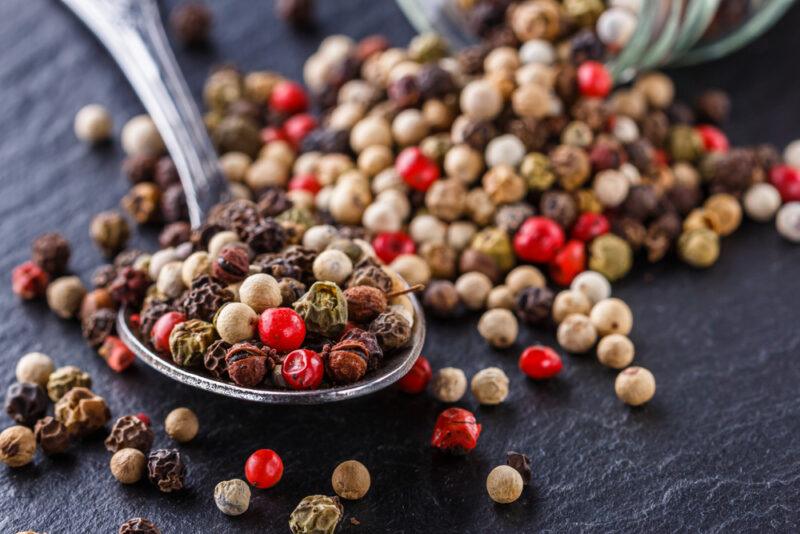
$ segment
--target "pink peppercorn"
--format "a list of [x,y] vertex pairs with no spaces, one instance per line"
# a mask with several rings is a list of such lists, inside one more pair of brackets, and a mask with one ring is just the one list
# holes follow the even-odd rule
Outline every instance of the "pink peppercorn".
[[397,383],[398,388],[405,393],[412,394],[418,394],[424,392],[432,376],[432,370],[429,361],[424,356],[420,355],[410,370]]
[[603,98],[608,95],[613,85],[613,81],[610,74],[606,68],[602,63],[595,61],[586,61],[577,68],[577,79],[579,90],[582,95],[589,97],[596,97]]
[[12,273],[12,291],[21,298],[28,300],[43,296],[49,282],[49,276],[42,268],[32,261],[26,261],[15,268]]
[[800,201],[800,170],[788,165],[776,165],[770,171],[770,181],[780,193],[783,202]]
[[282,113],[292,114],[304,112],[308,107],[309,103],[307,95],[301,85],[295,82],[289,81],[282,81],[275,85],[271,93],[269,103],[270,107],[275,111]]
[[164,353],[169,353],[169,341],[170,335],[175,326],[186,321],[185,315],[176,311],[172,311],[164,314],[156,321],[152,328],[150,335],[150,339],[153,346],[157,351]]
[[610,231],[610,225],[608,220],[604,215],[590,212],[584,212],[578,218],[574,224],[571,232],[572,238],[585,242],[589,242],[593,239]]
[[388,264],[402,254],[413,254],[416,249],[414,242],[406,233],[400,231],[398,232],[385,232],[377,234],[371,243],[376,254],[383,262]]
[[439,178],[440,172],[437,164],[425,155],[419,147],[408,147],[401,151],[398,155],[395,161],[395,170],[411,188],[425,192]]
[[107,336],[103,344],[98,351],[99,355],[103,358],[111,369],[117,372],[122,372],[132,365],[135,359],[135,355],[130,350],[117,336]]
[[288,184],[288,190],[292,191],[295,190],[303,190],[315,195],[321,190],[321,186],[314,175],[307,174],[293,176]]
[[723,132],[717,127],[710,125],[698,125],[695,129],[700,136],[703,142],[705,150],[708,152],[727,152],[729,148],[729,143],[727,138]]
[[585,243],[578,240],[571,240],[560,250],[556,254],[550,265],[550,274],[553,281],[560,286],[568,286],[576,276],[585,270],[586,260]]
[[549,218],[540,216],[534,216],[525,220],[514,237],[514,249],[518,257],[526,261],[537,263],[546,263],[552,260],[559,249],[563,246],[565,239],[563,230],[556,222]]
[[477,422],[474,414],[467,410],[460,408],[450,408],[445,410],[438,416],[430,443],[438,449],[456,454],[466,454],[475,448],[482,428]]
[[536,345],[527,348],[523,351],[519,359],[519,367],[522,372],[531,378],[536,379],[544,379],[551,378],[559,373],[563,366],[560,356],[552,349],[548,347],[540,345]]
[[295,146],[299,146],[306,135],[317,127],[317,121],[311,114],[298,114],[286,120],[283,126],[283,130],[291,143]]

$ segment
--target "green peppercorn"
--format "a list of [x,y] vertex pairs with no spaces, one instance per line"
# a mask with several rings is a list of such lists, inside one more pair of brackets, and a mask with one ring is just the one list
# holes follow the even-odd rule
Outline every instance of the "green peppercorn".
[[439,35],[434,33],[426,33],[417,36],[410,41],[408,48],[408,52],[411,59],[419,63],[426,63],[439,60],[448,54],[447,42]]
[[704,268],[710,267],[717,261],[720,251],[719,238],[717,234],[711,230],[706,228],[697,228],[685,232],[678,238],[678,252],[681,258],[693,267]]
[[303,498],[291,514],[289,520],[290,529],[293,534],[333,534],[342,517],[343,508],[337,497],[330,497],[322,495],[312,495]]
[[348,317],[348,308],[346,299],[340,288],[333,282],[320,281],[313,284],[307,293],[300,298],[293,306],[295,310],[305,321],[306,327],[309,331],[328,337],[334,337],[339,335],[345,327]]
[[669,137],[669,151],[674,161],[696,161],[703,153],[703,143],[702,139],[698,133],[693,127],[686,125],[676,125],[671,129]]
[[213,325],[201,320],[193,319],[179,324],[173,328],[169,340],[170,352],[175,363],[183,367],[194,367],[202,364],[204,355],[207,349],[216,339],[217,335]]
[[545,154],[533,152],[526,155],[521,164],[520,170],[520,174],[526,182],[529,189],[536,191],[543,191],[547,190],[554,184],[556,177],[552,170],[549,159]]
[[471,248],[483,253],[492,258],[500,269],[504,272],[508,271],[515,266],[515,256],[509,236],[507,232],[499,228],[493,227],[488,227],[475,235],[472,240]]
[[52,372],[49,376],[47,383],[47,390],[49,398],[55,403],[59,400],[71,389],[77,387],[91,388],[92,383],[90,375],[77,367],[69,365],[59,368]]
[[602,274],[611,281],[619,279],[626,275],[631,268],[633,259],[633,255],[630,245],[623,239],[613,234],[604,234],[594,239],[590,246],[590,253],[589,268]]

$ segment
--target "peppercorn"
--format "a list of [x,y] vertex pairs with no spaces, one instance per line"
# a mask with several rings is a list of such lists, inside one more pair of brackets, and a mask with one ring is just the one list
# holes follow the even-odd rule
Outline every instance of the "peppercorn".
[[574,313],[566,316],[559,326],[557,332],[557,338],[560,346],[569,352],[576,353],[584,353],[594,346],[598,333],[594,325],[587,316],[578,313]]
[[73,387],[55,404],[55,418],[63,424],[71,437],[88,435],[104,426],[110,420],[111,415],[104,399],[83,387]]
[[781,207],[776,216],[776,229],[780,235],[789,241],[795,243],[800,242],[800,202],[788,202]]
[[342,284],[349,277],[353,270],[352,262],[348,256],[339,250],[332,249],[324,251],[317,256],[313,263],[313,270],[314,276],[317,280],[331,282],[335,284]]
[[576,290],[584,294],[589,300],[592,305],[611,296],[611,287],[608,279],[598,272],[592,271],[585,271],[572,280],[570,287],[571,290]]
[[116,480],[123,484],[134,484],[140,480],[145,470],[146,460],[144,453],[140,450],[132,448],[122,448],[114,453],[110,461],[110,469],[112,474]]
[[116,452],[127,448],[136,449],[144,453],[149,452],[154,439],[154,434],[147,424],[136,416],[132,415],[128,415],[119,418],[114,424],[110,433],[104,443],[107,450],[111,452]]
[[245,475],[248,481],[251,484],[260,489],[266,489],[271,487],[278,483],[282,477],[284,466],[281,458],[276,452],[270,449],[259,449],[252,453],[248,458],[245,464]]
[[476,272],[485,276],[491,283],[498,280],[501,276],[501,271],[494,258],[483,252],[474,248],[468,248],[463,251],[459,260],[459,271],[465,273]]
[[485,405],[496,405],[501,403],[507,398],[508,394],[509,379],[503,371],[496,367],[490,367],[480,371],[474,375],[471,381],[471,391],[480,404]]
[[98,355],[103,358],[109,367],[116,372],[122,372],[133,364],[135,356],[131,350],[118,337],[109,335],[104,340],[102,345],[98,350]]
[[460,369],[449,367],[445,367],[434,373],[431,383],[431,387],[432,393],[437,400],[450,403],[457,402],[464,396],[467,388],[467,381],[464,372]]
[[48,305],[54,313],[60,317],[66,319],[76,317],[79,311],[82,300],[86,293],[85,287],[77,276],[64,276],[54,280],[47,288],[46,292]]
[[736,198],[729,194],[723,193],[718,193],[708,197],[703,205],[706,210],[716,214],[719,220],[719,224],[715,231],[721,236],[726,236],[731,234],[739,227],[742,217],[742,210],[741,206]]
[[160,491],[167,493],[184,489],[186,469],[180,452],[176,449],[158,449],[150,452],[148,456],[147,468],[148,474],[148,478],[152,484],[156,485]]
[[468,309],[475,310],[481,309],[484,305],[487,297],[492,288],[492,283],[488,276],[480,272],[467,272],[459,277],[455,283],[455,288],[461,300]]
[[602,274],[609,280],[614,281],[626,275],[632,266],[633,256],[631,248],[629,244],[618,236],[611,234],[604,234],[594,239],[589,247],[590,253],[589,268]]
[[337,497],[330,497],[322,495],[312,495],[303,498],[291,514],[289,520],[289,526],[292,534],[333,534],[342,518],[343,508]]
[[38,265],[51,276],[60,274],[65,271],[71,254],[69,242],[60,234],[54,232],[44,234],[36,238],[31,245],[31,260]]
[[77,367],[71,365],[58,368],[49,375],[46,386],[47,392],[50,399],[54,402],[58,401],[69,391],[73,388],[79,387],[84,388],[90,388],[92,383],[90,375]]
[[335,337],[343,330],[348,318],[348,309],[347,302],[343,293],[335,283],[327,281],[322,281],[314,283],[306,294],[293,305],[294,309],[303,319],[309,331],[329,337]]
[[43,417],[47,409],[48,401],[47,396],[40,385],[32,383],[14,383],[8,388],[5,399],[5,408],[6,412],[16,423],[27,426],[32,427],[39,418]]
[[620,372],[615,381],[614,387],[617,397],[626,404],[633,406],[639,406],[651,400],[655,393],[656,389],[655,379],[652,373],[643,367],[631,366]]
[[333,472],[331,482],[335,493],[341,498],[349,500],[357,500],[363,498],[369,490],[371,482],[369,470],[361,463],[355,460],[349,460],[339,464]]
[[142,270],[137,269],[133,267],[124,267],[118,271],[116,276],[109,286],[109,290],[114,301],[123,304],[136,307],[142,303],[150,283],[147,274]]
[[161,191],[156,184],[148,182],[142,182],[133,186],[126,195],[122,198],[121,203],[122,208],[139,224],[145,224],[153,222],[158,218],[161,198]]
[[443,451],[455,454],[466,454],[475,448],[481,432],[481,425],[477,423],[475,416],[470,411],[456,407],[447,409],[440,413],[437,419],[431,441],[432,446]]
[[616,369],[622,369],[630,365],[634,358],[635,349],[633,344],[629,338],[621,334],[610,334],[602,338],[598,344],[597,349],[597,357],[599,362],[604,365]]
[[502,504],[507,504],[516,501],[521,495],[524,485],[523,478],[517,470],[508,465],[502,465],[494,468],[487,477],[486,486],[487,491],[491,499],[496,502]]
[[199,423],[196,415],[189,408],[176,408],[169,413],[165,420],[164,427],[166,432],[171,438],[180,443],[186,443],[192,440],[197,435],[199,428]]
[[227,367],[225,360],[225,356],[231,345],[222,340],[217,340],[208,347],[205,353],[203,362],[206,369],[211,375],[218,379],[223,379],[228,378]]
[[714,89],[704,91],[697,99],[696,106],[699,118],[704,121],[709,121],[715,124],[721,124],[727,121],[731,106],[730,99],[726,93],[720,90]]
[[239,302],[231,302],[223,305],[216,313],[213,322],[215,328],[220,338],[231,344],[250,339],[254,336],[254,330],[257,320],[257,315],[250,306]]
[[548,287],[538,287],[532,286],[524,289],[519,292],[517,296],[515,311],[518,317],[524,322],[531,325],[540,324],[550,316],[554,298],[553,292]]
[[586,294],[576,289],[572,289],[559,292],[554,299],[552,309],[552,315],[553,321],[557,324],[561,323],[568,315],[575,313],[586,315],[591,311],[592,304]]
[[290,278],[283,278],[278,282],[278,286],[281,296],[281,301],[277,306],[290,307],[306,292],[306,286],[300,281]]
[[617,298],[607,298],[595,304],[592,308],[590,315],[591,321],[601,336],[617,333],[619,334],[628,335],[632,329],[633,322],[633,318],[631,310],[625,302]]
[[211,27],[213,18],[212,12],[204,4],[196,2],[185,2],[175,7],[170,15],[170,21],[172,29],[181,41],[188,46],[199,46],[207,42]]
[[32,462],[34,458],[36,450],[36,441],[33,433],[28,427],[17,425],[5,429],[0,434],[0,461],[13,468],[24,466]]
[[699,268],[705,268],[709,267],[715,263],[719,256],[719,238],[717,234],[711,230],[706,228],[696,228],[682,233],[678,240],[677,247],[680,257],[690,265]]
[[347,339],[339,342],[332,346],[326,346],[322,356],[325,363],[327,374],[335,383],[346,384],[351,384],[356,382],[362,378],[366,372],[369,359],[369,351],[365,344],[357,339]]
[[774,217],[781,205],[781,198],[780,194],[775,187],[767,183],[760,183],[751,185],[743,196],[743,204],[745,211],[750,218],[759,222],[765,222],[770,220]]
[[127,156],[158,156],[164,152],[165,146],[160,134],[153,120],[147,115],[137,115],[128,120],[123,127],[120,135],[122,147]]
[[170,334],[169,345],[173,361],[178,365],[184,367],[194,367],[200,364],[208,347],[217,337],[216,332],[212,324],[196,319],[191,319],[175,326]]
[[107,337],[113,334],[115,330],[116,314],[114,310],[108,309],[99,309],[83,319],[81,323],[83,338],[94,348],[101,346]]
[[214,277],[222,282],[230,284],[242,281],[247,275],[249,271],[249,260],[247,250],[234,244],[229,244],[222,248],[212,265],[211,272]]
[[69,434],[66,428],[61,422],[50,416],[47,416],[37,421],[34,430],[36,440],[44,453],[48,455],[59,454],[65,452],[69,446],[70,442]]
[[423,298],[423,303],[426,309],[438,316],[443,317],[448,317],[453,315],[460,304],[460,300],[458,292],[453,283],[447,280],[436,280],[427,286]]
[[[229,348],[225,354],[224,367],[231,380],[238,385],[245,387],[253,387],[262,382],[268,370],[270,370],[272,365],[272,360],[268,359],[268,353],[256,346],[250,343],[237,343]],[[206,359],[209,353],[207,351]]]
[[40,267],[32,261],[27,261],[14,268],[12,272],[12,291],[20,297],[26,300],[31,300],[45,295],[47,287],[49,283],[49,275]]
[[403,347],[411,340],[411,326],[407,320],[397,312],[392,310],[389,310],[380,314],[370,325],[369,331],[375,335],[382,349],[389,351]]
[[124,248],[129,236],[129,229],[126,221],[119,213],[111,211],[99,213],[92,219],[89,232],[91,237],[104,254],[112,257],[115,253]]
[[214,501],[219,510],[225,514],[231,516],[238,516],[246,512],[250,505],[251,493],[249,486],[245,482],[240,479],[230,479],[232,480],[222,481],[217,484],[214,489]]
[[482,337],[492,346],[498,348],[507,348],[515,343],[518,333],[518,325],[517,320],[511,311],[501,308],[487,310],[480,318],[478,325],[478,330]]
[[34,383],[46,388],[49,377],[54,370],[54,365],[52,359],[48,356],[39,352],[30,352],[21,357],[18,362],[15,369],[15,374],[18,382]]
[[151,521],[145,518],[137,517],[128,520],[120,526],[118,534],[161,534],[160,529]]
[[368,286],[352,286],[345,290],[344,296],[347,301],[349,319],[358,323],[369,323],[387,308],[387,298],[385,293],[379,289]]

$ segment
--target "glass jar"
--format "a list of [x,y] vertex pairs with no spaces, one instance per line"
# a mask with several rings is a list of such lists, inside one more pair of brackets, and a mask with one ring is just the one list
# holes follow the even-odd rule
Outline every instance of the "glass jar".
[[[625,45],[607,59],[607,65],[617,81],[623,82],[633,77],[637,71],[656,68],[667,65],[684,65],[702,62],[723,56],[744,45],[760,35],[782,16],[795,0],[628,0],[607,3],[617,5],[616,9],[630,9],[636,21],[634,29]],[[466,13],[459,5],[459,0],[396,0],[418,33],[437,32],[457,48],[474,44],[478,40],[468,29]]]

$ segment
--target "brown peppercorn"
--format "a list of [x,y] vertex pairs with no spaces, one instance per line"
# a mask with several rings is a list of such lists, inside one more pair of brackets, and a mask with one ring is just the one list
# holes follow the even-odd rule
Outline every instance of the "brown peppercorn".
[[275,9],[277,14],[280,18],[296,28],[304,28],[310,26],[314,17],[314,0],[278,0],[275,4]]
[[262,382],[268,370],[272,369],[272,360],[269,359],[267,353],[255,345],[250,343],[237,343],[230,347],[226,353],[225,360],[225,364],[228,374],[232,381],[238,385],[245,387],[253,387]]
[[187,46],[197,46],[205,44],[207,42],[213,20],[213,15],[210,9],[201,3],[195,2],[186,2],[174,8],[170,15],[170,24],[177,37]]
[[191,228],[188,222],[182,221],[178,221],[169,224],[161,231],[158,238],[161,248],[175,247],[183,243],[190,241],[191,235]]
[[199,430],[199,422],[197,417],[193,411],[187,408],[181,407],[173,410],[168,414],[165,420],[164,427],[166,432],[171,438],[180,443],[185,443],[190,441],[195,438]]
[[724,123],[728,118],[731,107],[730,97],[723,91],[715,89],[710,89],[702,93],[697,99],[696,106],[697,113],[700,120],[710,122],[718,125]]
[[125,304],[131,306],[138,306],[142,303],[150,283],[147,273],[132,267],[125,267],[118,271],[117,275],[109,286],[109,290],[114,301],[121,304]]
[[103,427],[110,420],[111,415],[104,399],[83,387],[75,387],[67,392],[55,405],[55,416],[67,429],[70,436],[85,436]]
[[502,274],[499,267],[494,259],[487,254],[473,248],[468,248],[462,252],[459,262],[459,269],[461,273],[476,272],[484,274],[494,283],[498,281]]
[[411,338],[411,326],[405,318],[397,312],[389,310],[384,312],[377,317],[370,325],[369,331],[375,335],[381,347],[385,351],[390,351],[405,346]]
[[376,336],[371,332],[355,327],[348,330],[341,338],[339,342],[350,341],[356,341],[362,344],[366,350],[367,362],[367,370],[371,371],[378,368],[383,358],[383,351]]
[[246,249],[236,245],[226,245],[220,252],[218,256],[212,265],[212,276],[221,281],[230,284],[240,282],[246,277],[249,271],[249,258]]
[[111,309],[105,308],[96,311],[81,320],[82,335],[89,345],[94,348],[101,346],[107,337],[115,333],[116,317],[116,312]]
[[376,265],[366,264],[356,268],[347,281],[347,287],[364,286],[369,286],[377,288],[385,292],[390,292],[393,286],[392,281],[388,274],[380,267]]
[[331,347],[327,346],[323,353],[323,359],[325,363],[326,371],[331,380],[337,383],[344,384],[351,384],[361,379],[366,373],[369,354],[367,347],[361,342],[357,340],[352,339],[338,342]]
[[550,163],[553,171],[558,179],[560,184],[565,190],[570,191],[576,190],[580,187],[588,180],[591,170],[591,165],[587,153],[582,149],[578,147],[566,145],[560,145],[550,152]]
[[139,517],[140,518],[133,518],[128,520],[120,526],[118,534],[161,534],[161,532],[156,525],[147,519]]
[[62,453],[69,447],[70,441],[69,433],[66,428],[61,422],[50,416],[47,416],[37,421],[34,430],[36,440],[42,449],[44,453],[49,455]]
[[32,462],[34,458],[36,450],[36,441],[33,433],[28,427],[17,425],[5,429],[0,434],[0,461],[13,468],[24,466]]
[[387,298],[385,293],[379,289],[369,286],[353,286],[345,290],[344,294],[348,307],[348,318],[358,323],[369,323],[385,310],[387,305]]
[[554,294],[548,287],[537,287],[533,286],[522,289],[518,294],[515,311],[517,315],[523,322],[533,325],[542,323],[549,318],[554,298]]
[[65,271],[71,254],[69,242],[60,234],[56,233],[47,233],[40,236],[33,241],[31,248],[31,258],[34,262],[51,275],[58,275]]
[[544,193],[540,200],[540,209],[541,215],[554,220],[565,229],[571,228],[578,215],[578,208],[574,196],[568,193],[563,191],[550,190]]
[[128,157],[123,160],[122,167],[122,171],[131,183],[135,184],[146,181],[152,181],[154,176],[156,165],[158,158],[154,156],[146,154],[136,154]]
[[116,452],[125,448],[130,448],[137,449],[145,453],[149,451],[152,445],[154,438],[154,433],[147,425],[136,416],[132,415],[128,415],[119,418],[113,425],[111,432],[104,442],[107,450],[111,452]]
[[14,383],[8,388],[5,399],[5,411],[16,423],[27,426],[33,426],[35,422],[45,414],[48,404],[48,398],[43,388],[37,384],[31,383]]
[[362,463],[355,460],[349,460],[339,464],[333,472],[331,482],[335,493],[341,498],[351,500],[357,500],[363,498],[369,490],[371,483],[371,478],[368,470]]
[[55,314],[64,319],[72,318],[78,316],[82,301],[86,293],[85,287],[77,276],[62,276],[54,280],[47,286],[46,295],[48,305]]
[[88,318],[90,316],[94,313],[102,309],[114,309],[114,303],[110,293],[106,288],[98,288],[88,293],[84,298],[81,304],[79,315],[82,319]]
[[188,210],[186,198],[183,188],[181,184],[174,184],[163,190],[160,201],[160,213],[162,222],[170,223],[188,219]]
[[452,316],[457,310],[460,303],[460,299],[457,291],[453,283],[448,280],[435,280],[428,285],[423,296],[423,303],[426,308],[435,315],[444,318]]
[[231,345],[220,339],[211,344],[206,351],[204,358],[204,366],[211,375],[218,379],[228,379],[227,366],[225,362],[225,357]]
[[124,248],[128,240],[130,234],[127,222],[120,214],[114,211],[106,211],[98,214],[92,219],[89,230],[90,236],[96,244],[106,256],[112,256],[116,253]]
[[92,286],[96,288],[106,288],[116,276],[116,268],[110,264],[106,264],[96,268],[91,277]]
[[144,224],[155,222],[159,215],[161,191],[156,184],[149,182],[142,182],[134,186],[121,200],[121,205],[130,216],[139,224]]
[[185,482],[185,477],[186,469],[180,453],[177,449],[158,449],[151,452],[148,456],[147,470],[150,482],[157,486],[160,491],[167,493],[183,489]]
[[111,472],[115,479],[124,484],[134,484],[140,480],[144,472],[147,461],[143,452],[137,449],[131,448],[124,448],[115,452],[112,457],[109,464]]
[[418,255],[425,261],[429,268],[431,277],[448,279],[454,277],[456,273],[456,268],[457,252],[450,246],[444,243],[426,242],[419,247]]
[[280,291],[282,300],[280,306],[285,307],[291,307],[307,290],[306,286],[301,282],[292,278],[283,278],[278,283],[278,287]]

